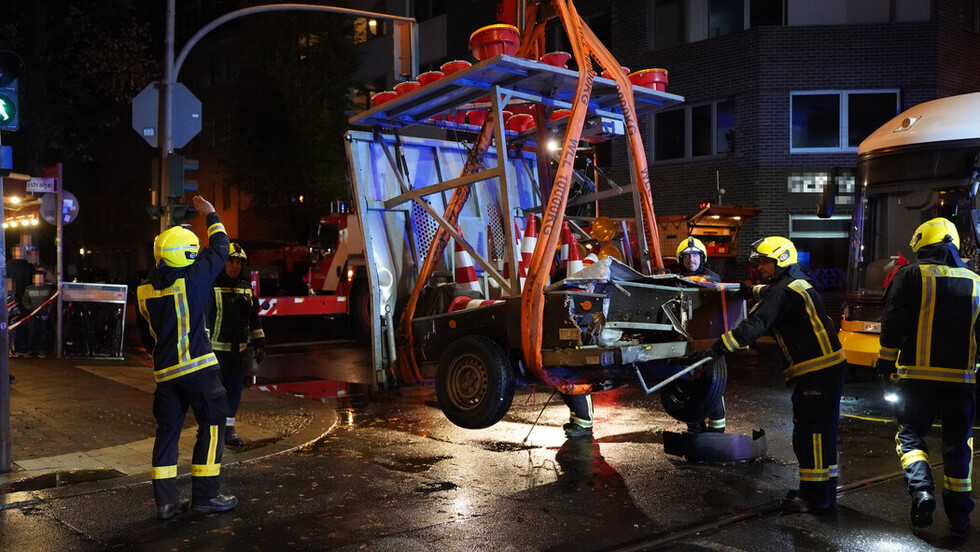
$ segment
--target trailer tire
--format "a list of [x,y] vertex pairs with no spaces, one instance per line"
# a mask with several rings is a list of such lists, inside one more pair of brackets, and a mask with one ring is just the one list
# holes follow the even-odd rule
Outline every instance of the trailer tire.
[[371,296],[369,286],[367,280],[359,279],[354,282],[348,298],[349,303],[348,307],[351,319],[356,329],[361,333],[366,336],[372,335],[371,314],[371,307],[370,302]]
[[696,378],[692,380],[688,380],[681,378],[674,381],[662,388],[660,394],[663,407],[668,414],[677,420],[688,423],[696,423],[704,420],[718,400],[722,398],[727,382],[727,359],[722,356],[715,359],[711,366]]
[[510,408],[515,391],[515,377],[511,362],[505,349],[492,339],[481,335],[471,335],[456,339],[441,355],[436,377],[436,394],[441,409],[448,419],[457,426],[469,429],[482,429],[491,426],[500,420]]

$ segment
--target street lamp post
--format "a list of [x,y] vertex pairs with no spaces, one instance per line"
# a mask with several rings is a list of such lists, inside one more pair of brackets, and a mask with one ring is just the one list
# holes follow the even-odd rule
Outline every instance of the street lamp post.
[[[402,24],[408,29],[410,46],[408,56],[410,77],[414,78],[418,73],[419,42],[418,37],[418,22],[413,18],[330,6],[309,4],[284,4],[262,5],[233,11],[215,19],[200,29],[185,43],[175,61],[174,53],[175,17],[175,0],[168,0],[165,45],[164,81],[159,84],[159,124],[161,144],[160,151],[160,174],[158,190],[158,198],[161,207],[166,206],[161,215],[161,231],[168,228],[171,221],[169,199],[164,200],[169,180],[168,155],[173,152],[174,140],[174,128],[173,119],[176,79],[183,64],[191,49],[207,34],[222,24],[246,15],[276,11],[315,11],[390,20]],[[398,58],[401,51],[399,47],[400,40],[395,39],[393,46]],[[400,55],[403,60],[406,56]]]

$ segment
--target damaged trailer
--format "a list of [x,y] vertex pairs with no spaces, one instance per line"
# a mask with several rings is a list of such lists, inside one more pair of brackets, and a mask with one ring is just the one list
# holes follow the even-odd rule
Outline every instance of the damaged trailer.
[[[372,315],[373,357],[379,385],[392,386],[434,379],[441,409],[452,422],[466,428],[481,429],[500,421],[509,408],[517,385],[540,382],[567,394],[595,392],[635,383],[650,393],[659,390],[666,411],[681,421],[703,420],[711,403],[725,390],[725,359],[693,364],[688,360],[745,317],[745,304],[732,286],[700,283],[663,272],[643,143],[638,130],[638,117],[684,102],[681,96],[631,84],[613,57],[596,41],[568,2],[555,0],[549,17],[534,12],[545,3],[529,7],[528,25],[516,56],[496,55],[381,104],[354,117],[347,138],[353,193],[364,236]],[[565,216],[567,206],[625,193],[633,199],[636,254],[624,251],[551,283],[562,224],[569,219],[584,240],[591,237],[580,231],[590,220]],[[623,135],[629,144],[632,183],[599,191],[595,182],[575,169],[575,157],[588,143]],[[579,31],[572,42],[578,67],[590,69],[582,72],[535,61],[543,55],[543,24],[552,19]],[[449,279],[457,259],[446,251],[449,240],[472,258],[480,274],[478,286],[465,287]],[[526,265],[517,244],[522,229],[539,212],[541,232]],[[505,109],[530,112],[535,124],[525,128],[496,124],[507,119]],[[544,146],[552,137],[564,144],[554,158]],[[614,68],[609,78],[596,76],[601,70]]]

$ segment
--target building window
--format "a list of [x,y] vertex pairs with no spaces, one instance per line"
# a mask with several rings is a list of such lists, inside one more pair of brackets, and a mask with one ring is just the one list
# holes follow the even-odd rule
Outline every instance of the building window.
[[719,154],[727,153],[730,154],[735,152],[735,126],[734,103],[730,101],[723,101],[716,104],[715,139],[715,149],[714,153]]
[[744,29],[744,0],[709,0],[708,33],[708,38],[723,36],[740,31]]
[[654,160],[662,160],[678,159],[684,157],[686,139],[685,132],[685,108],[661,112],[655,115],[654,140]]
[[713,153],[713,149],[711,119],[711,105],[691,107],[691,134],[692,156],[709,155]]
[[780,26],[785,24],[784,11],[784,4],[785,0],[750,0],[750,27],[767,26]]
[[379,36],[383,36],[385,32],[386,21],[362,17],[354,18],[354,44],[360,44]]
[[898,92],[885,92],[883,93],[853,93],[847,95],[847,123],[848,132],[847,143],[849,148],[857,148],[862,141],[879,127],[898,113]]
[[842,267],[847,266],[847,247],[851,218],[847,215],[835,215],[827,219],[821,219],[813,215],[789,215],[789,238],[794,244],[798,252],[798,260],[800,265],[810,278],[813,286],[824,294],[829,303],[843,294],[846,281],[846,271]]
[[963,0],[964,28],[969,31],[976,33],[980,33],[980,0]]
[[791,140],[790,151],[794,153],[805,153],[826,152],[830,150],[852,151],[872,132],[897,114],[899,110],[899,98],[897,90],[879,91],[841,91],[791,92],[790,125]]
[[683,0],[655,0],[652,11],[653,19],[653,49],[660,49],[680,45],[684,40],[685,9]]
[[448,13],[448,0],[416,0],[415,5],[414,17],[418,21],[425,21]]
[[731,100],[685,107],[657,113],[654,120],[654,160],[659,161],[689,157],[699,157],[730,153],[734,150],[734,109]]

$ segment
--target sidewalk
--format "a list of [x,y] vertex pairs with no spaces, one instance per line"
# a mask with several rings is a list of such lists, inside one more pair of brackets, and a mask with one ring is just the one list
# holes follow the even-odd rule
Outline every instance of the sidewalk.
[[[10,373],[16,378],[10,385],[10,425],[12,464],[10,473],[0,474],[0,509],[38,499],[34,491],[44,491],[44,497],[65,496],[150,481],[151,455],[156,425],[152,413],[154,383],[149,359],[133,355],[121,360],[71,359],[10,359]],[[266,457],[302,446],[332,430],[337,420],[336,410],[327,404],[284,394],[245,389],[235,428],[248,444],[240,449],[225,448],[222,464],[226,466]],[[196,435],[196,423],[190,410],[181,436],[178,472],[181,476],[189,474],[191,453]]]

